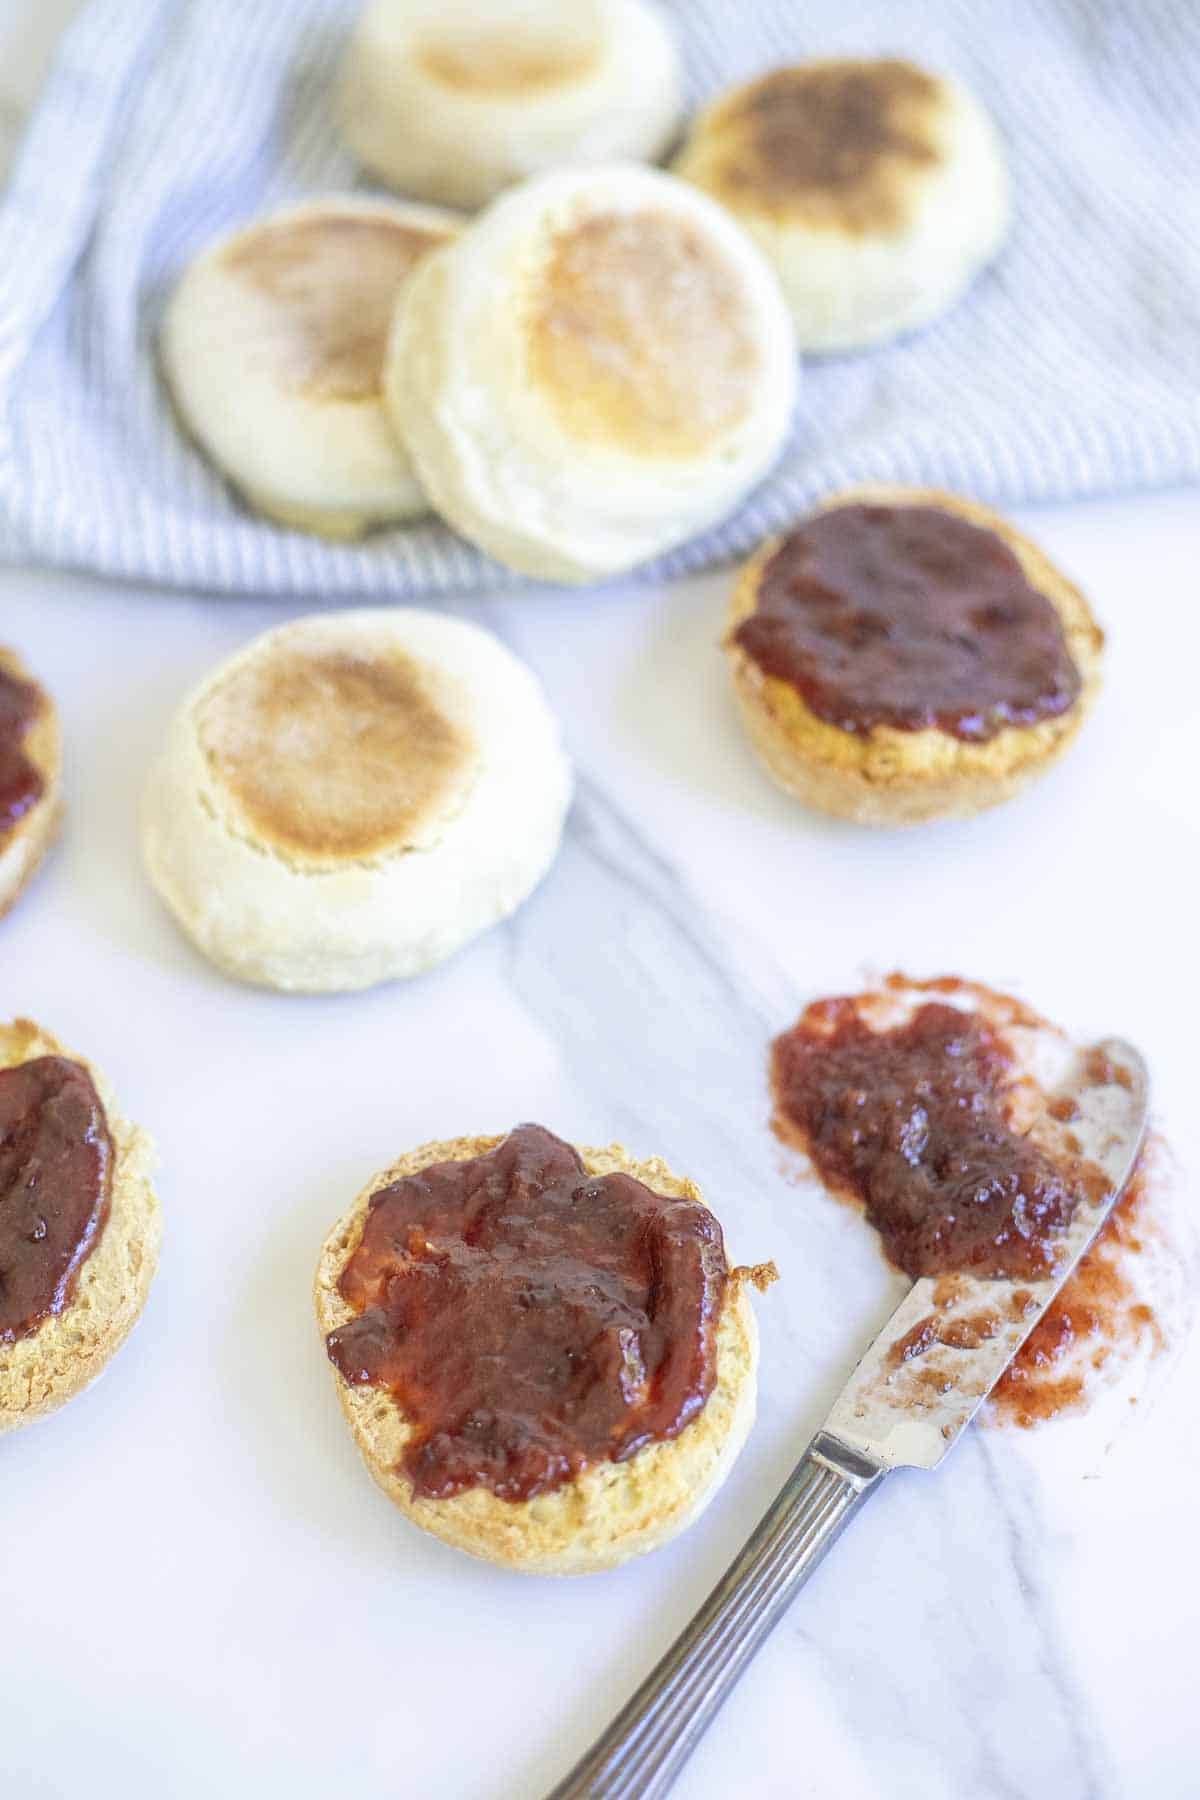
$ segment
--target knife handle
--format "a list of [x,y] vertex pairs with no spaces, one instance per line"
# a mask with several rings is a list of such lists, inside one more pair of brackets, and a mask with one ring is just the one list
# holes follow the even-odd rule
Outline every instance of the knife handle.
[[549,1796],[547,1800],[656,1800],[667,1793],[697,1742],[757,1650],[844,1526],[882,1479],[882,1467],[822,1431],[815,1438],[745,1546],[707,1600],[607,1730]]

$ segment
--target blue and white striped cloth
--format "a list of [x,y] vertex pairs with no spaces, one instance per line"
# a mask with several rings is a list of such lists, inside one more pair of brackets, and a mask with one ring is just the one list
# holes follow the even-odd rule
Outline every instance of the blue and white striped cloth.
[[[808,364],[795,435],[778,469],[732,520],[662,560],[657,572],[682,573],[742,553],[828,488],[874,479],[932,483],[1002,503],[1078,496],[1200,479],[1200,4],[1195,0],[923,0],[673,0],[686,47],[693,101],[775,62],[822,53],[899,53],[964,76],[996,113],[1010,142],[1019,206],[1011,245],[960,306],[936,326],[893,346]],[[156,375],[153,343],[164,296],[182,264],[212,235],[286,199],[357,180],[331,124],[330,87],[353,6],[327,0],[93,0],[65,40],[0,212],[0,551],[4,557],[95,570],[114,577],[226,592],[397,597],[497,588],[513,578],[432,521],[336,547],[250,517],[178,431]]]

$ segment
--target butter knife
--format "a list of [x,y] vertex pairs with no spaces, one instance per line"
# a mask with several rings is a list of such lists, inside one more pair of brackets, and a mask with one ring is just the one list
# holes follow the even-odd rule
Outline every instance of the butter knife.
[[1078,1065],[1105,1071],[1101,1083],[1064,1089],[1076,1109],[1070,1125],[1081,1156],[1104,1172],[1105,1184],[1098,1198],[1081,1202],[1060,1241],[1062,1259],[1054,1276],[1038,1281],[986,1280],[962,1275],[918,1280],[878,1335],[762,1521],[702,1607],[616,1718],[547,1800],[652,1800],[667,1793],[706,1728],[758,1649],[832,1543],[894,1468],[933,1470],[958,1439],[1096,1236],[1131,1177],[1145,1136],[1149,1091],[1147,1070],[1137,1050],[1119,1039],[1108,1039]]

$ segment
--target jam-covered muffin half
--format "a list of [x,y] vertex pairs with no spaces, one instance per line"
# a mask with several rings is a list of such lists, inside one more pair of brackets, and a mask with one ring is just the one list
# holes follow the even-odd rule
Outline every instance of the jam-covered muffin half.
[[27,1019],[0,1024],[0,1433],[30,1422],[58,1408],[94,1380],[122,1344],[140,1314],[156,1268],[160,1230],[158,1203],[149,1177],[154,1157],[147,1135],[120,1115],[106,1080],[92,1064],[66,1050],[49,1033]]
[[1071,745],[1099,690],[1103,635],[1084,598],[1033,544],[986,507],[931,490],[872,487],[833,497],[785,537],[766,544],[745,569],[735,594],[726,644],[743,719],[755,749],[779,784],[816,809],[867,824],[894,825],[969,815],[1008,799],[1053,763]]
[[504,1138],[461,1138],[416,1149],[370,1183],[324,1244],[316,1285],[317,1314],[344,1411],[372,1475],[413,1522],[459,1548],[499,1564],[542,1573],[581,1573],[615,1564],[668,1540],[703,1508],[732,1464],[754,1417],[757,1339],[746,1287],[774,1272],[728,1267],[721,1228],[694,1186],[658,1160],[634,1161],[620,1147],[577,1149],[538,1125],[519,1125]]
[[15,651],[0,644],[0,918],[13,906],[36,871],[55,836],[61,819],[61,748],[58,718],[52,699],[31,674]]

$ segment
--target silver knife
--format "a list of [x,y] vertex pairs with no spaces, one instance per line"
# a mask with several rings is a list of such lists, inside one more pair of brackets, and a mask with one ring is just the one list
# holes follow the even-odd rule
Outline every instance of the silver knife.
[[1146,1130],[1149,1090],[1147,1070],[1137,1050],[1119,1039],[1096,1045],[1107,1078],[1095,1086],[1077,1082],[1063,1091],[1078,1109],[1069,1123],[1081,1156],[1104,1171],[1105,1183],[1097,1198],[1080,1203],[1060,1241],[1063,1257],[1054,1276],[1038,1281],[984,1280],[962,1275],[918,1280],[874,1341],[768,1512],[709,1598],[610,1726],[547,1800],[647,1800],[667,1793],[699,1739],[755,1653],[852,1516],[898,1466],[933,1470],[960,1436],[1098,1233],[1134,1171]]

